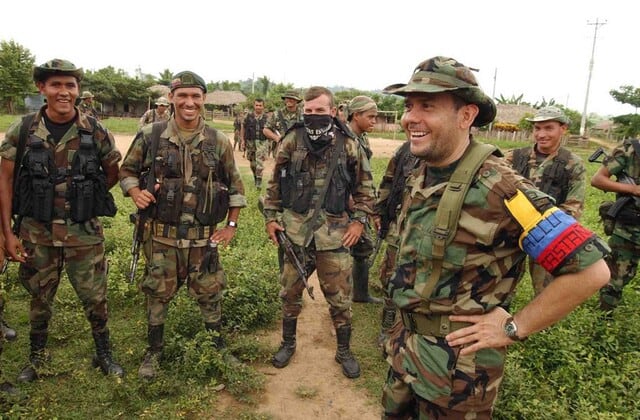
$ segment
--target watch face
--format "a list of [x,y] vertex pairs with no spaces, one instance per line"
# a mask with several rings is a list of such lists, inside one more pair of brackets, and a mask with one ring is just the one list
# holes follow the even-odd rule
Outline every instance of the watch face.
[[506,323],[504,329],[507,336],[513,338],[511,337],[515,337],[517,333],[517,328],[514,322],[512,321],[508,321],[510,322]]

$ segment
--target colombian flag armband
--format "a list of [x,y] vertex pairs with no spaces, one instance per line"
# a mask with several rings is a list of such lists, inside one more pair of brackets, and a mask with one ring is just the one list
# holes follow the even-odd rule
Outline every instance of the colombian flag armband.
[[552,273],[583,244],[592,237],[593,233],[582,226],[571,216],[554,206],[542,213],[535,207],[522,191],[518,190],[517,194],[509,199],[505,200],[505,204],[512,215],[523,228],[523,232],[519,239],[520,248],[533,258],[539,264],[549,272]]

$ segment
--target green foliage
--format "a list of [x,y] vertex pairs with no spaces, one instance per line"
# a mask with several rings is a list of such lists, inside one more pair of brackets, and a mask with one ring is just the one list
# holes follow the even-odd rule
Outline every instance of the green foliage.
[[9,113],[16,113],[16,105],[23,105],[23,98],[31,93],[35,91],[32,78],[33,67],[35,63],[35,58],[30,51],[12,40],[10,41],[0,41],[0,81],[0,102]]
[[640,115],[636,114],[628,114],[624,115],[621,115],[613,118],[614,123],[618,126],[615,130],[616,134],[622,138],[633,138],[637,137],[640,133]]
[[620,86],[619,90],[612,89],[609,93],[615,100],[619,102],[625,104],[633,105],[636,109],[640,107],[640,88],[637,88],[630,85],[623,85],[625,86]]
[[91,71],[87,71],[82,82],[82,89],[94,92],[97,101],[102,102],[129,103],[134,103],[147,102],[149,95],[148,88],[155,83],[153,80],[142,80],[138,78],[133,78],[127,75],[126,71],[108,66],[95,72]]

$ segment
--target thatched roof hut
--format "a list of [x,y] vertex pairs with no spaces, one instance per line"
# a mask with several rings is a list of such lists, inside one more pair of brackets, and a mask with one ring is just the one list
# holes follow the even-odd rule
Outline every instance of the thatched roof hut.
[[167,86],[159,84],[156,84],[149,87],[148,90],[159,96],[165,96],[165,97],[169,94],[170,90],[171,89]]
[[247,98],[244,94],[239,91],[227,91],[217,90],[206,94],[205,103],[206,104],[223,107],[232,107],[237,104],[245,102]]
[[537,110],[528,105],[501,104],[497,104],[497,114],[494,122],[507,123],[517,125],[524,116],[528,115],[534,115]]

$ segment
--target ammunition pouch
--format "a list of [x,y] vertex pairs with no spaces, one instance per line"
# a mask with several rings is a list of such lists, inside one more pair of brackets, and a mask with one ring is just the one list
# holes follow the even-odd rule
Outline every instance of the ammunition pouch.
[[349,183],[350,178],[342,164],[338,164],[336,172],[330,181],[325,199],[325,209],[328,213],[335,214],[341,214],[347,210],[350,187]]
[[228,212],[230,200],[228,188],[225,184],[215,181],[201,192],[198,201],[195,216],[196,218],[201,224],[209,226],[217,224],[224,220]]
[[309,172],[297,173],[295,177],[291,179],[291,185],[289,188],[289,196],[290,208],[295,212],[301,214],[306,214],[311,206],[313,194],[315,189],[313,180]]
[[155,218],[163,223],[176,224],[179,222],[183,203],[183,182],[182,178],[165,178],[158,188],[156,204],[156,214]]
[[630,203],[629,203],[620,210],[615,219],[616,222],[627,225],[636,225],[640,224],[640,211],[637,207]]
[[29,148],[18,170],[14,204],[13,212],[20,216],[30,216],[41,222],[50,222],[53,218],[54,185],[56,174],[56,170],[52,148],[46,148],[42,140],[33,136],[30,141]]

